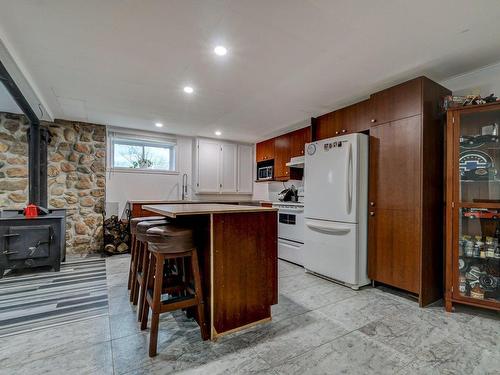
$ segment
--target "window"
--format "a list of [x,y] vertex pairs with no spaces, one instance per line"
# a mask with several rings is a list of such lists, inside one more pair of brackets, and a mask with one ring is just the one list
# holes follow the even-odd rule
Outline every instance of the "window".
[[176,171],[175,154],[175,144],[171,142],[147,140],[143,140],[128,138],[119,138],[113,138],[112,145],[112,162],[113,168],[118,169],[143,170],[164,171]]

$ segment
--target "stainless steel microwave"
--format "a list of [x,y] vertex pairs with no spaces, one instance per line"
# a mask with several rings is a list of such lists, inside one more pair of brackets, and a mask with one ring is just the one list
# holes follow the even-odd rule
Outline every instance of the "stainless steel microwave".
[[258,170],[257,180],[271,180],[273,177],[273,166],[266,166],[264,167],[259,167]]

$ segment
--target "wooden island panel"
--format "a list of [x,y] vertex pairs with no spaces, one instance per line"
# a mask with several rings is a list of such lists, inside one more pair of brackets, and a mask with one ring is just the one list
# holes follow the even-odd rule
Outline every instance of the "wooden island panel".
[[215,335],[225,332],[229,332],[239,328],[271,318],[270,306],[277,303],[278,294],[277,275],[277,215],[275,211],[258,213],[220,214],[213,214],[213,304],[214,308],[213,317],[213,327]]

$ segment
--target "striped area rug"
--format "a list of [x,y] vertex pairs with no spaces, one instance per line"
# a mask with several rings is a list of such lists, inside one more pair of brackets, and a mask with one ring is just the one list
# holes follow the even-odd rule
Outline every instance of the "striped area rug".
[[105,258],[90,258],[62,263],[60,272],[47,271],[18,275],[6,276],[0,280],[0,337],[83,319],[108,314],[108,302]]

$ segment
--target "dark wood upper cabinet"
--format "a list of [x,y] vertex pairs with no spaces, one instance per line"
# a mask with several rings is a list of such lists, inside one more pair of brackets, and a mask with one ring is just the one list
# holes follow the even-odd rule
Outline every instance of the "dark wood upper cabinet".
[[371,96],[371,116],[368,121],[372,126],[416,115],[422,113],[422,84],[424,77],[420,77],[415,79],[376,93]]
[[319,140],[329,138],[339,134],[340,128],[340,115],[339,111],[334,111],[320,116],[315,119],[315,124],[313,128],[313,140]]
[[366,131],[370,128],[369,118],[371,117],[371,113],[370,100],[366,100],[352,105],[327,114],[320,116],[315,119],[314,134],[314,141],[341,135]]
[[288,179],[290,174],[290,168],[285,165],[290,160],[291,154],[292,137],[290,133],[285,134],[275,138],[275,147],[274,170],[274,179]]
[[275,155],[275,139],[273,138],[274,139],[270,139],[257,143],[256,146],[256,161],[259,162],[274,159]]
[[311,142],[311,127],[306,127],[295,131],[291,133],[291,150],[290,157],[303,156],[304,154],[304,148],[305,144]]

